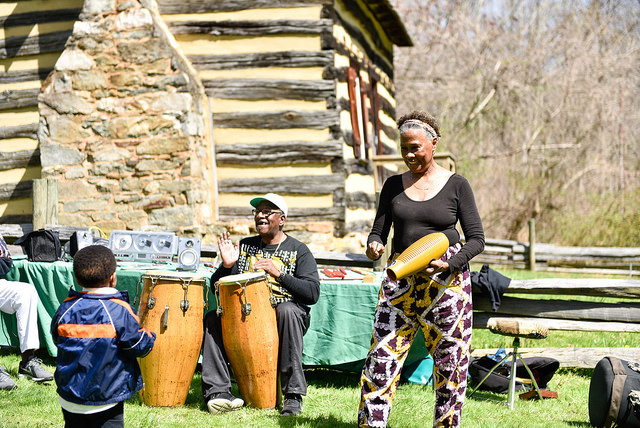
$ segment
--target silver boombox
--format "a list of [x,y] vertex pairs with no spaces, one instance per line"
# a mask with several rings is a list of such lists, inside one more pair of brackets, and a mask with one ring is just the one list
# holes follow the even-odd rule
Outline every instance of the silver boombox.
[[173,256],[177,255],[178,270],[197,270],[200,262],[201,248],[201,242],[200,238],[180,237],[171,232],[132,231],[113,230],[109,238],[109,247],[118,261],[151,262],[169,262],[173,260]]
[[113,230],[110,235],[109,246],[117,260],[132,261],[163,262],[172,260],[174,254],[178,253],[178,238],[175,233],[169,232],[131,231]]

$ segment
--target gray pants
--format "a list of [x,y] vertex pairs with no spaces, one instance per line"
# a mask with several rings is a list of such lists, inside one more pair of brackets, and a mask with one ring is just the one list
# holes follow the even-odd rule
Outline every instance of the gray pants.
[[[279,337],[278,370],[283,394],[295,394],[306,395],[307,387],[302,365],[303,337],[309,325],[310,316],[304,308],[293,302],[284,302],[278,304],[276,308],[277,325]],[[204,332],[202,356],[202,392],[206,402],[213,393],[230,391],[231,387],[229,362],[224,349],[221,322],[215,311],[210,311],[206,316],[204,322]]]

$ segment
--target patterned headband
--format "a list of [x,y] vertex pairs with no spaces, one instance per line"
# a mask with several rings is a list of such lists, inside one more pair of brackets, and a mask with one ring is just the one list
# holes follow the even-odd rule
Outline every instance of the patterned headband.
[[414,124],[422,127],[430,134],[431,134],[432,138],[436,138],[437,134],[433,127],[432,127],[428,124],[417,119],[407,119],[401,126],[401,127],[406,124]]

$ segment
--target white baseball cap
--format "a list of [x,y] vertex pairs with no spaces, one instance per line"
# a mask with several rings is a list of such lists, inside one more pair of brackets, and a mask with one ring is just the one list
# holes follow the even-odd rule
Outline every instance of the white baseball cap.
[[253,198],[250,202],[251,205],[256,208],[262,201],[266,201],[270,202],[283,212],[286,218],[288,212],[288,208],[284,198],[277,194],[273,193],[267,193],[265,196]]

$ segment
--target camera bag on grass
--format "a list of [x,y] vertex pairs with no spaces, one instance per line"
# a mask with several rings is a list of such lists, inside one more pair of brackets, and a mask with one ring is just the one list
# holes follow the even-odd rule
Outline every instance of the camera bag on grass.
[[590,383],[588,403],[590,423],[595,427],[608,427],[616,426],[626,428],[633,428],[640,427],[640,364],[636,362],[630,362],[609,356],[600,360],[594,369]]
[[40,262],[51,262],[63,259],[63,251],[58,232],[44,229],[40,229],[24,235],[14,242],[17,245],[21,245],[29,261]]
[[[523,359],[531,371],[540,389],[546,389],[548,383],[558,369],[560,364],[558,360],[546,357],[528,357]],[[478,389],[507,395],[509,389],[511,362],[511,358],[494,370]],[[472,359],[469,368],[469,373],[475,385],[479,384],[494,366],[498,362],[488,356]],[[522,361],[517,360],[516,365],[516,392],[521,391],[528,391],[534,388],[530,384],[530,377]]]

